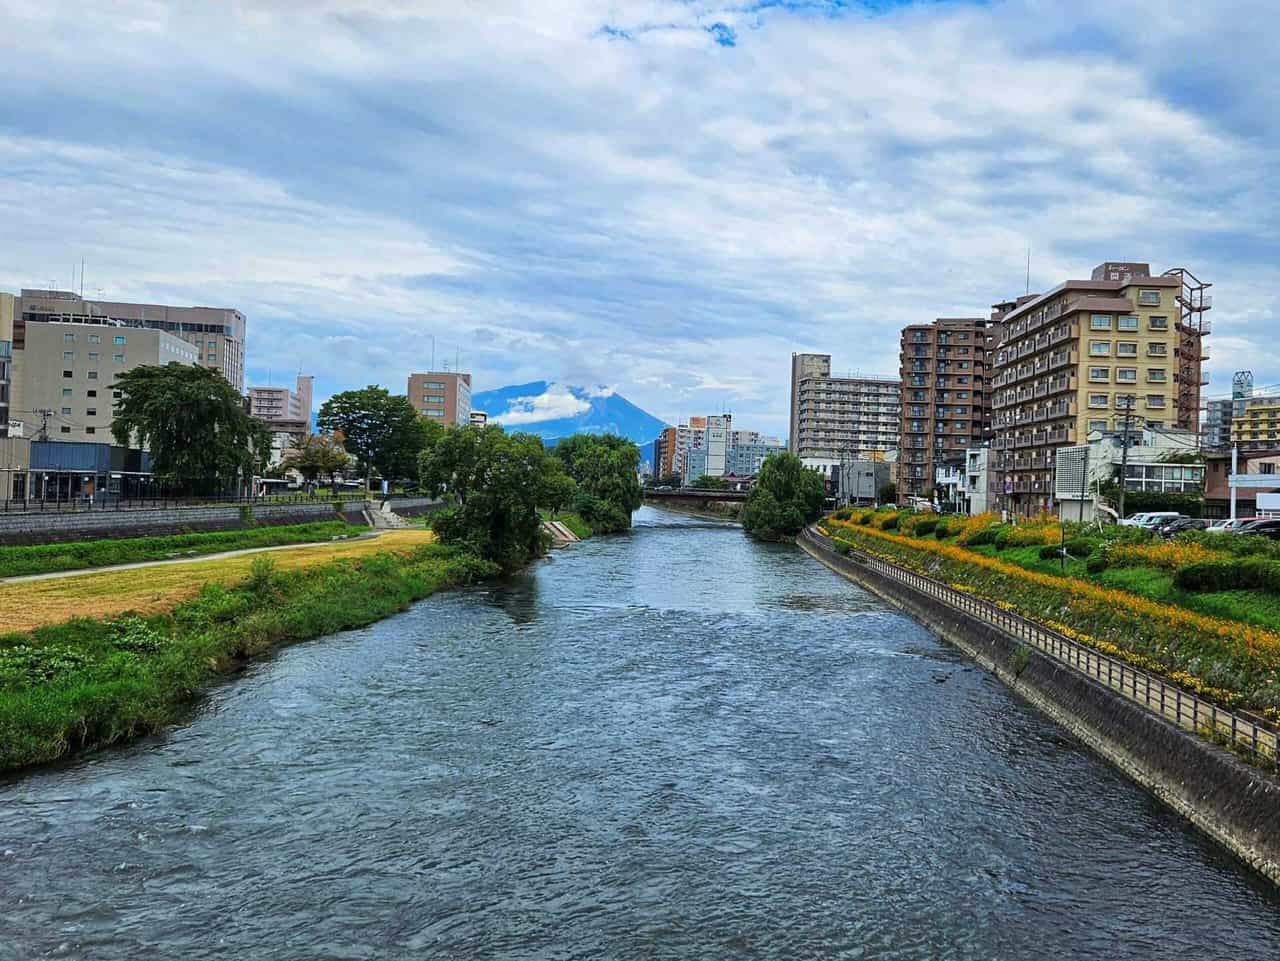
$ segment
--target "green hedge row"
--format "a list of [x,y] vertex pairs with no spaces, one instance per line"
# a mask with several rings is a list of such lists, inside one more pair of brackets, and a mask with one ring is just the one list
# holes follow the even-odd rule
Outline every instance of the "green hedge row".
[[1197,562],[1180,568],[1175,572],[1174,582],[1177,587],[1192,592],[1210,592],[1240,590],[1256,590],[1280,593],[1280,562],[1262,559],[1249,558],[1242,560]]

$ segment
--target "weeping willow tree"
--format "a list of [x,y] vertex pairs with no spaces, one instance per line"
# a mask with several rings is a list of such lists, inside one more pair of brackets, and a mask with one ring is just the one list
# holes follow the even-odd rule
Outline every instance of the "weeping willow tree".
[[114,408],[112,434],[118,445],[142,447],[150,452],[154,477],[179,493],[208,496],[233,492],[264,467],[269,454],[270,433],[264,422],[248,415],[243,398],[219,371],[205,367],[170,363],[165,365],[141,366],[120,374],[111,388],[120,393]]

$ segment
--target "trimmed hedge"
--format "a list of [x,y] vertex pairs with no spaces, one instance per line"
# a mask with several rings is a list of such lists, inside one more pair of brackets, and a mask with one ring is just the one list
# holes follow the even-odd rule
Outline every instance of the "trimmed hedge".
[[[1099,545],[1095,540],[1084,538],[1071,538],[1066,541],[1065,547],[1068,554],[1073,557],[1085,557],[1093,554]],[[1056,559],[1060,557],[1064,545],[1060,544],[1042,546],[1039,551],[1039,557],[1043,560]]]
[[1240,590],[1257,590],[1280,594],[1280,562],[1251,558],[1240,561],[1205,561],[1187,565],[1175,571],[1174,582],[1177,587],[1192,592],[1210,592]]
[[898,529],[900,518],[897,513],[893,513],[886,516],[880,523],[880,529],[888,531]]
[[939,521],[937,525],[934,529],[934,537],[939,540],[941,540],[951,535],[947,522],[945,521]]
[[937,527],[939,523],[937,519],[926,519],[920,521],[915,525],[913,533],[917,536],[923,537],[933,532]]

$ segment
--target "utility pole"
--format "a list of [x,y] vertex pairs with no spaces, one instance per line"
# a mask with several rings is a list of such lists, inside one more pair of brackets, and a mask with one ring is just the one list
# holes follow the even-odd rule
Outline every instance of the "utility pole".
[[42,416],[42,422],[36,437],[37,441],[48,441],[48,422],[49,418],[54,412],[50,409],[40,409],[32,412]]
[[1123,423],[1121,472],[1118,502],[1118,511],[1119,519],[1123,521],[1125,517],[1125,498],[1127,478],[1127,466],[1132,413],[1135,395],[1127,394],[1117,398],[1123,401],[1125,414]]

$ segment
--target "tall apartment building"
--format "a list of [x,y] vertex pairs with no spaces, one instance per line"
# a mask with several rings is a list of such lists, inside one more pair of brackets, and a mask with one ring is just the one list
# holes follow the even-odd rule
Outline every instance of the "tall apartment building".
[[[1005,314],[995,357],[993,387],[995,473],[1002,506],[1021,515],[1052,509],[1055,450],[1084,442],[1090,432],[1143,427],[1173,427],[1199,418],[1201,310],[1208,309],[1200,293],[1187,294],[1187,273],[1175,270],[1153,278],[1147,264],[1108,262],[1095,269],[1091,280],[1068,280],[1042,295],[1028,299]],[[1186,377],[1195,377],[1194,386],[1181,383]]]
[[471,423],[471,374],[447,371],[443,372],[411,373],[408,378],[407,396],[411,404],[423,415],[440,421],[446,425],[466,426]]
[[41,438],[46,431],[50,440],[112,443],[111,429],[115,397],[111,387],[117,375],[140,366],[161,365],[173,362],[195,365],[199,362],[198,348],[185,340],[161,330],[105,326],[100,323],[31,323],[25,329],[23,342],[13,352],[11,408],[23,425],[23,436]]
[[1260,397],[1250,400],[1240,416],[1233,418],[1230,428],[1231,444],[1244,452],[1253,453],[1280,449],[1280,397]]
[[0,292],[0,439],[9,436],[12,353],[16,299],[13,295]]
[[199,356],[199,364],[218,370],[241,393],[244,389],[244,371],[246,324],[245,316],[237,310],[228,308],[188,307],[92,300],[86,300],[71,291],[23,289],[19,297],[15,321],[15,347],[21,344],[26,326],[47,322],[78,323],[117,327],[163,331],[190,344]]
[[265,421],[272,434],[270,461],[273,466],[281,463],[287,450],[298,440],[310,434],[314,376],[298,374],[296,378],[294,390],[284,387],[249,387],[250,415]]
[[944,462],[958,464],[965,459],[966,451],[991,436],[992,426],[988,389],[988,348],[993,348],[998,322],[979,318],[940,318],[929,324],[909,325],[901,334],[900,367],[902,390],[897,486],[899,498],[930,496],[934,484],[935,468]]
[[831,377],[831,357],[824,354],[792,354],[789,450],[804,459],[834,463],[853,456],[883,457],[883,453],[899,448],[901,381],[892,377]]
[[1232,384],[1232,392],[1230,397],[1209,400],[1206,405],[1206,415],[1202,433],[1202,442],[1204,447],[1211,450],[1226,451],[1232,447],[1235,422],[1244,417],[1247,409],[1257,404],[1280,404],[1280,395],[1255,393],[1252,371],[1245,370],[1234,373]]

